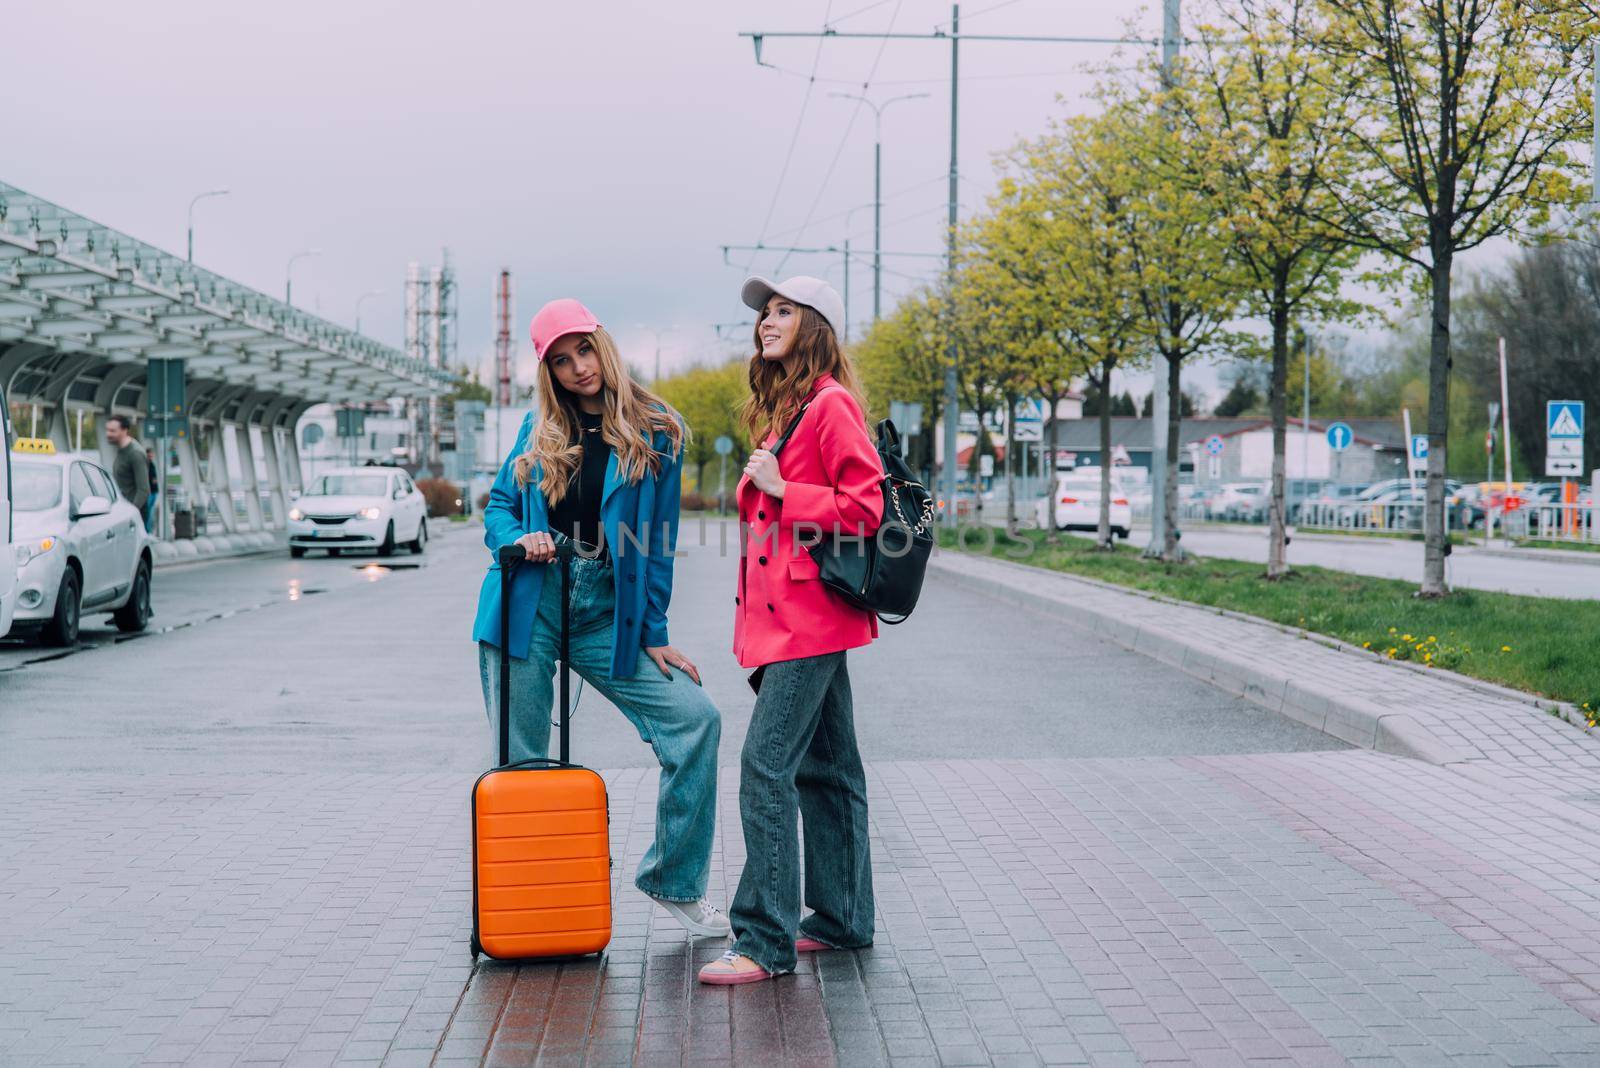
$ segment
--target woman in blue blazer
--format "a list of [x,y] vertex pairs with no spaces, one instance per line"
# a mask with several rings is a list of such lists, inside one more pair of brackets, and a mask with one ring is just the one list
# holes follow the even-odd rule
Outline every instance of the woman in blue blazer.
[[[720,714],[700,688],[698,670],[668,639],[667,617],[678,522],[682,445],[686,433],[677,412],[631,379],[610,335],[581,303],[567,298],[549,303],[534,317],[531,333],[537,359],[538,412],[525,417],[515,445],[497,475],[483,516],[491,560],[502,545],[520,544],[534,564],[554,559],[556,536],[573,540],[578,548],[571,575],[569,651],[571,668],[614,703],[655,751],[661,765],[656,835],[637,872],[635,883],[697,937],[729,934],[728,920],[705,896],[713,840]],[[542,566],[519,567],[512,579],[509,634],[501,634],[500,576],[491,570],[482,583],[473,635],[479,646],[480,678],[491,725],[497,726],[500,655],[511,656],[511,760],[547,756],[555,662],[560,645],[560,579]]]

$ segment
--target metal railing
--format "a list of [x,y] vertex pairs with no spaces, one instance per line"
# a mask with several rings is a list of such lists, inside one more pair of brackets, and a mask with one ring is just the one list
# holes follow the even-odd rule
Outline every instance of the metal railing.
[[[1349,530],[1389,533],[1421,533],[1424,529],[1425,504],[1421,502],[1322,502],[1312,501],[1300,506],[1298,526],[1304,529]],[[1452,528],[1453,509],[1447,508],[1445,514],[1447,532]]]
[[1520,509],[1496,517],[1506,536],[1515,539],[1529,539],[1578,542],[1600,542],[1600,518],[1594,505],[1554,502],[1525,503]]

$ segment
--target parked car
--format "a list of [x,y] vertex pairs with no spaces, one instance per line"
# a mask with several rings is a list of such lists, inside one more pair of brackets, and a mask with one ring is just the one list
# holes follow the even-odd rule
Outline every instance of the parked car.
[[1470,530],[1482,528],[1486,518],[1486,501],[1481,484],[1463,485],[1447,496],[1447,508],[1451,511],[1450,524],[1453,528]]
[[300,558],[311,548],[325,549],[330,556],[338,556],[344,549],[375,549],[380,556],[391,556],[402,541],[415,553],[423,553],[428,536],[425,499],[404,470],[373,466],[334,469],[315,478],[289,511],[288,526],[291,557]]
[[1269,499],[1267,483],[1258,482],[1237,482],[1224,484],[1219,492],[1208,499],[1207,518],[1214,519],[1257,521],[1265,518]]
[[50,441],[18,441],[36,448],[10,456],[17,560],[16,607],[11,631],[37,632],[50,644],[69,647],[77,642],[83,613],[112,613],[117,628],[126,632],[144,631],[151,616],[152,554],[140,511],[120,496],[110,475],[101,465],[85,457],[56,455]]
[[[1075,474],[1057,477],[1054,493],[1049,497],[1042,497],[1036,502],[1035,521],[1041,527],[1045,527],[1053,505],[1056,529],[1098,531],[1101,502],[1101,482],[1099,477],[1087,478]],[[1131,530],[1132,511],[1125,491],[1118,482],[1113,481],[1110,508],[1110,525],[1114,536],[1126,540]]]

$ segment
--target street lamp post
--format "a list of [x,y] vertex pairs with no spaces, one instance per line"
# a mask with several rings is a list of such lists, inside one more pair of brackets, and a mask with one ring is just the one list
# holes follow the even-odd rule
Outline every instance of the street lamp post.
[[285,296],[285,304],[292,305],[292,267],[297,260],[320,255],[322,251],[316,247],[296,253],[289,258],[286,267]]
[[363,302],[369,298],[383,295],[383,290],[373,290],[362,294],[357,299],[356,303],[355,330],[358,335],[361,331],[361,306]]
[[188,211],[187,242],[187,261],[193,263],[193,238],[194,234],[193,217],[194,209],[197,202],[208,197],[216,197],[228,195],[230,191],[226,189],[201,192],[192,198],[189,204]]
[[874,115],[874,192],[873,197],[874,219],[874,283],[873,320],[878,320],[881,315],[881,124],[882,112],[895,102],[928,97],[926,92],[896,96],[877,104],[861,95],[834,91],[831,96],[859,101],[872,108]]

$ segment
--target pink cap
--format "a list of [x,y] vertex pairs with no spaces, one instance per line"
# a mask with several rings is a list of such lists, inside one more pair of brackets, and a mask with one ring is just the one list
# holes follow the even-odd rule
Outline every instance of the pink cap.
[[531,338],[537,358],[542,361],[553,343],[563,336],[576,333],[587,334],[597,329],[601,325],[593,313],[577,300],[572,298],[562,298],[547,302],[533,318],[530,329]]

